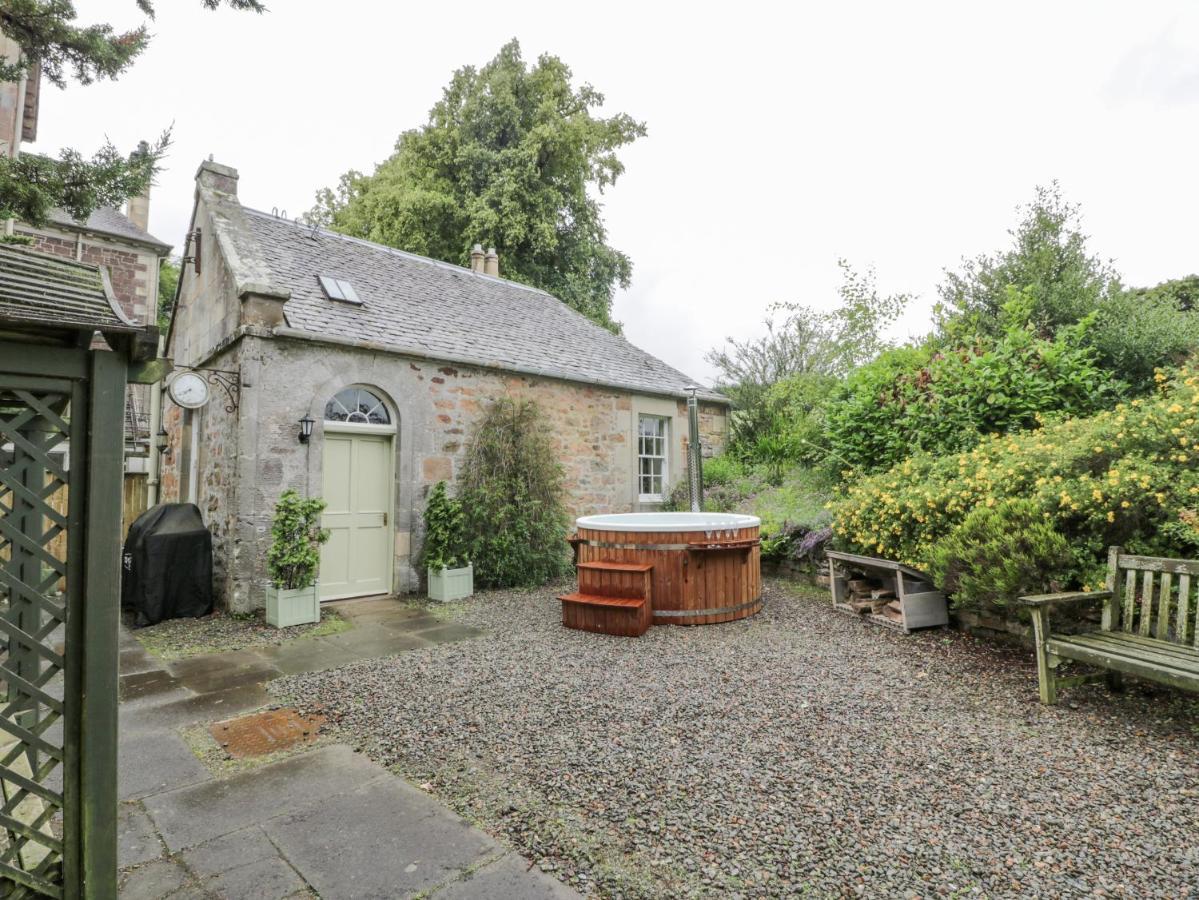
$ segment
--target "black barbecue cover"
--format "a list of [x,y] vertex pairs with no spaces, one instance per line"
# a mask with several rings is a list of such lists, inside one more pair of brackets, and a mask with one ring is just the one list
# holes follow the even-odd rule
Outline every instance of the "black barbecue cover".
[[122,557],[122,606],[133,609],[138,627],[173,618],[205,616],[213,611],[212,566],[212,538],[196,505],[179,503],[157,505],[144,512],[130,527]]

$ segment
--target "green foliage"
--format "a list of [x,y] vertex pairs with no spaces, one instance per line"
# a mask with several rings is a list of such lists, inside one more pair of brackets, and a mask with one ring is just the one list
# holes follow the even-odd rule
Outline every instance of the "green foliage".
[[424,566],[433,570],[460,568],[468,564],[465,548],[464,517],[461,503],[448,495],[446,483],[442,480],[432,488],[428,496],[424,520],[426,530],[422,552]]
[[177,288],[181,270],[179,260],[163,258],[160,263],[158,289],[157,322],[160,329],[164,331],[169,327]]
[[855,371],[826,410],[828,441],[835,459],[855,469],[870,472],[891,467],[913,452],[952,453],[974,446],[980,436],[1036,427],[1049,415],[1084,415],[1111,405],[1124,389],[1101,365],[1089,339],[1093,321],[1061,327],[1052,339],[1039,337],[1031,324],[1015,325],[1029,313],[1029,296],[1009,288],[1009,299],[1002,312],[1008,328],[998,339],[980,336],[964,346],[946,350],[931,340],[920,346],[895,349]]
[[1049,187],[1037,187],[1034,202],[1024,208],[1024,218],[1011,234],[1013,242],[1009,250],[964,262],[959,273],[947,272],[944,284],[939,289],[942,301],[939,311],[941,331],[952,337],[972,336],[977,333],[999,336],[1003,329],[1003,309],[1009,299],[1009,287],[1015,287],[1031,299],[1030,321],[1038,331],[1052,335],[1058,327],[1073,325],[1098,309],[1102,300],[1120,291],[1118,278],[1108,265],[1088,252],[1087,238],[1081,231],[1079,208],[1065,200],[1056,181]]
[[43,225],[49,212],[57,206],[83,221],[96,207],[107,206],[119,207],[127,198],[144,193],[158,170],[158,162],[171,142],[169,130],[161,136],[153,147],[143,141],[136,150],[125,157],[109,141],[88,160],[72,148],[63,149],[56,160],[39,154],[26,153],[14,158],[0,155],[0,216],[16,218],[33,225]]
[[[1062,587],[1101,586],[1107,546],[1117,544],[1146,555],[1185,556],[1195,547],[1186,536],[1199,502],[1199,465],[1194,444],[1199,434],[1199,375],[1185,366],[1171,379],[1159,372],[1160,394],[1150,399],[1137,398],[1095,415],[1051,423],[1039,430],[989,437],[966,453],[943,455],[917,453],[892,469],[851,484],[831,506],[839,545],[856,551],[892,559],[958,579],[958,603],[1011,600],[998,592],[1004,584],[1042,584],[1057,578]],[[1005,553],[1018,554],[1017,571],[987,576],[978,566],[1001,566]],[[1049,530],[1032,530],[1026,506],[1011,506],[1016,499],[1032,504]],[[1028,531],[1027,539],[1004,541],[994,536],[1005,527]],[[1071,556],[1067,565],[1053,533],[1065,539]],[[994,516],[970,515],[980,508],[997,511]]]
[[809,466],[823,464],[828,457],[826,406],[841,382],[833,376],[815,373],[801,373],[784,378],[767,388],[754,411],[764,419],[751,434],[744,431],[734,433],[734,446],[744,455],[769,467],[777,479],[788,468],[796,465]]
[[821,408],[833,385],[856,365],[871,359],[888,346],[881,336],[883,330],[897,318],[910,298],[905,295],[879,296],[872,270],[858,275],[844,259],[838,262],[843,274],[838,307],[829,313],[791,302],[771,305],[765,337],[744,341],[728,339],[724,347],[711,349],[705,357],[719,372],[719,387],[734,403],[730,429],[731,451],[749,461],[768,463],[778,471],[788,463],[810,463],[822,428]]
[[610,309],[615,286],[628,287],[633,269],[627,256],[607,245],[600,204],[592,194],[613,185],[625,169],[615,151],[646,133],[645,125],[622,113],[603,119],[592,113],[603,104],[603,96],[589,85],[571,86],[571,70],[556,56],[544,55],[530,68],[522,58],[518,41],[512,40],[481,70],[469,65],[457,71],[423,128],[401,133],[395,153],[368,176],[352,171],[343,175],[337,188],[321,190],[307,219],[349,234],[457,264],[467,265],[471,246],[477,242],[499,249],[503,276],[544,289],[593,320],[614,329]]
[[997,339],[1006,330],[1005,311],[1014,290],[1028,303],[1028,322],[1039,335],[1051,338],[1060,330],[1091,320],[1090,343],[1097,349],[1099,362],[1138,392],[1150,389],[1155,367],[1178,364],[1199,346],[1199,318],[1189,314],[1199,296],[1199,275],[1178,279],[1150,288],[1124,291],[1113,268],[1087,250],[1088,238],[1082,233],[1079,207],[1064,201],[1057,183],[1040,189],[1012,236],[1012,247],[1000,253],[965,262],[960,273],[948,273],[940,291],[942,302],[938,310],[941,337],[951,345],[966,344],[978,335]]
[[1199,307],[1199,275],[1194,274],[1184,277],[1163,282],[1151,288],[1134,288],[1127,292],[1136,298],[1154,301],[1163,301],[1181,311],[1190,311]]
[[1151,388],[1154,370],[1161,365],[1177,365],[1199,347],[1199,312],[1190,308],[1194,294],[1187,293],[1186,280],[1179,282],[1167,282],[1157,288],[1126,291],[1108,297],[1098,311],[1092,342],[1098,350],[1100,359],[1139,393]]
[[926,570],[937,585],[953,596],[956,606],[1004,605],[1012,598],[1027,594],[1048,592],[1055,580],[1071,567],[1073,561],[1068,540],[1042,514],[1040,506],[1033,500],[1017,498],[1004,500],[992,507],[981,505],[971,510],[957,527],[932,548]]
[[[734,455],[727,454],[704,461],[704,510],[710,512],[734,512],[754,515],[760,518],[764,554],[769,558],[781,558],[792,550],[796,541],[810,532],[824,527],[831,518],[825,507],[833,491],[831,478],[820,469],[793,468],[784,475],[776,476],[769,466],[748,464]],[[687,486],[684,478],[672,490],[663,505],[664,511],[684,511],[690,508]]]
[[[86,219],[97,206],[117,206],[130,197],[141,194],[149,186],[169,142],[169,130],[152,146],[144,142],[133,152],[124,156],[108,141],[89,160],[73,149],[63,149],[57,160],[35,154],[0,157],[0,218],[13,217],[34,225],[42,225],[50,209],[60,207],[79,219]],[[0,7],[0,30],[18,44],[22,52],[16,61],[0,61],[0,81],[17,82],[36,64],[47,81],[63,89],[69,76],[84,85],[103,79],[115,79],[125,71],[148,45],[150,35],[145,25],[119,34],[108,24],[77,25],[75,5],[69,0],[6,0]],[[258,0],[224,0],[231,8],[265,11]],[[151,19],[155,12],[151,0],[136,0],[138,8]],[[222,5],[222,0],[202,0],[203,6],[212,10]]]
[[319,527],[320,515],[327,503],[319,498],[301,498],[297,492],[289,489],[282,494],[277,504],[271,530],[272,542],[267,555],[268,571],[273,585],[280,590],[294,590],[308,587],[315,583],[320,561],[319,547],[329,539],[329,531]]
[[[765,467],[752,465],[731,454],[703,460],[703,482],[704,486],[703,509],[708,512],[749,512],[749,502],[770,485],[769,476]],[[677,481],[664,499],[662,506],[663,511],[690,511],[690,502],[688,480],[684,477]]]
[[474,428],[469,443],[459,490],[468,555],[475,565],[475,583],[485,587],[538,586],[568,572],[567,528],[561,467],[539,408],[531,401],[502,398],[491,404]]

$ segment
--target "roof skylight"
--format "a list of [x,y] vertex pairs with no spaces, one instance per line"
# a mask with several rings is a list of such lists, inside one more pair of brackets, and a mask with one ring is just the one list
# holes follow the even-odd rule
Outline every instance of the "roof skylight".
[[362,300],[357,295],[352,285],[349,281],[326,275],[318,276],[321,285],[327,296],[331,299],[356,304],[362,304]]

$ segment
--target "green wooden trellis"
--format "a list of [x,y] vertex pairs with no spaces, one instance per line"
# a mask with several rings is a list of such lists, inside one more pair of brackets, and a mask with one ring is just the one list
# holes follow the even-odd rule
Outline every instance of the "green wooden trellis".
[[[42,347],[0,341],[0,447],[5,451],[0,471],[0,678],[5,688],[0,726],[0,783],[1,878],[9,884],[8,896],[115,897],[118,568],[126,359],[111,350],[57,347],[50,354]],[[66,553],[50,550],[64,533]]]
[[132,323],[119,308],[105,270],[0,242],[0,790],[0,897],[116,898],[118,639],[124,400],[127,380],[153,382],[163,376],[164,364],[156,359],[157,330]]

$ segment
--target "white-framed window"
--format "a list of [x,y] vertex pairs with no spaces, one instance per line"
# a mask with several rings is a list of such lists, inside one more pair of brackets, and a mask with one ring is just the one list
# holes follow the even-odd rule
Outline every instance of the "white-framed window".
[[668,419],[658,416],[640,415],[638,425],[638,485],[639,499],[643,502],[657,502],[663,500],[668,480]]

